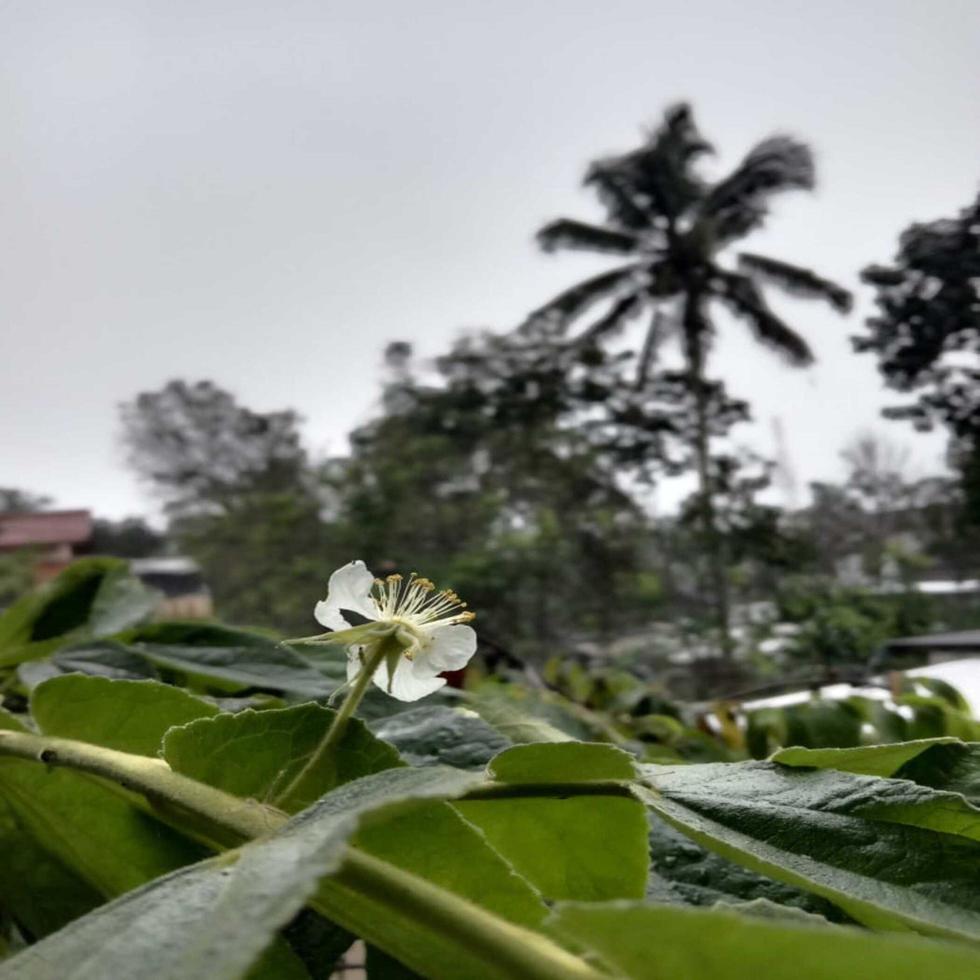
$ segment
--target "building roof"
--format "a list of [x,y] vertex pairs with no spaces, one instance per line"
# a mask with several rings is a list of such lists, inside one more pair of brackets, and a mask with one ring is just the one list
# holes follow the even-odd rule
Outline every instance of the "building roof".
[[86,510],[63,511],[0,513],[0,551],[37,546],[60,544],[78,545],[88,541],[92,535],[92,514]]
[[130,560],[130,570],[137,575],[151,574],[158,575],[175,575],[200,573],[200,567],[193,559],[183,556],[164,556],[160,557],[139,558]]
[[906,650],[965,651],[971,651],[980,652],[980,630],[967,630],[953,632],[930,634],[889,640],[885,646],[890,650]]

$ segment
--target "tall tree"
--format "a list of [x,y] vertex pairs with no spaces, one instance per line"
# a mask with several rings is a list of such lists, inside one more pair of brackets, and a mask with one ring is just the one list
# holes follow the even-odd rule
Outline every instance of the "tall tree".
[[[533,312],[522,329],[569,338],[574,324],[585,323],[567,342],[576,346],[610,344],[634,318],[644,313],[649,319],[635,358],[634,386],[640,390],[653,383],[658,352],[668,338],[677,337],[685,363],[684,382],[695,403],[691,450],[699,481],[701,521],[709,544],[709,574],[717,601],[723,651],[730,654],[728,591],[723,537],[718,533],[711,456],[711,388],[706,377],[706,362],[716,330],[715,309],[723,307],[745,322],[757,340],[770,347],[791,365],[806,366],[813,358],[807,342],[767,305],[762,286],[768,284],[800,297],[822,299],[843,314],[851,308],[849,291],[805,268],[751,252],[736,252],[732,266],[721,262],[738,241],[764,225],[770,197],[782,191],[813,189],[815,177],[811,152],[805,144],[784,135],[771,136],[753,147],[731,174],[713,183],[704,177],[698,165],[713,148],[698,131],[689,105],[669,108],[660,127],[635,150],[595,162],[586,172],[585,185],[595,190],[606,213],[601,225],[565,218],[547,224],[537,235],[545,251],[567,248],[610,253],[628,261],[572,287]],[[586,322],[586,315],[600,303],[606,307],[596,319]]]
[[140,393],[132,402],[121,405],[124,434],[130,461],[139,475],[159,493],[168,514],[174,517],[223,511],[242,493],[271,492],[293,489],[301,479],[308,463],[298,430],[299,418],[292,410],[258,413],[238,403],[234,396],[207,380],[194,383],[174,379],[158,391]]
[[980,528],[980,196],[955,217],[910,225],[900,236],[898,252],[891,265],[873,265],[864,270],[861,278],[875,288],[877,313],[866,321],[866,332],[853,340],[858,351],[874,353],[887,386],[898,392],[918,395],[915,401],[884,410],[887,417],[910,420],[920,431],[943,425],[949,433],[951,462],[960,473],[967,517]]
[[311,628],[312,583],[330,566],[326,555],[327,531],[321,518],[316,479],[301,443],[298,415],[291,411],[258,413],[242,405],[229,393],[210,382],[172,381],[158,391],[144,392],[122,407],[124,434],[132,465],[160,496],[170,520],[169,534],[201,565],[220,614],[233,620],[304,633]]
[[389,348],[390,379],[384,390],[382,413],[351,435],[351,456],[333,461],[328,469],[335,494],[330,520],[376,571],[417,568],[457,589],[480,615],[481,637],[511,652],[539,656],[580,635],[608,637],[642,613],[648,617],[656,589],[653,582],[636,575],[646,532],[646,516],[617,484],[612,464],[578,429],[556,427],[541,398],[498,398],[497,384],[522,385],[513,372],[497,358],[493,340],[465,344],[468,357],[443,359],[441,376],[426,384],[413,377],[405,344]]

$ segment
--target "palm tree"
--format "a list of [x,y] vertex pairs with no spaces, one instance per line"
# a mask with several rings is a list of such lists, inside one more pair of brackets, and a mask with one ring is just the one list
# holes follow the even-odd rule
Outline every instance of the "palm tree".
[[717,527],[710,449],[710,387],[705,377],[706,360],[715,332],[713,309],[723,306],[744,321],[758,341],[769,346],[793,366],[807,366],[814,358],[806,342],[767,305],[761,286],[769,284],[801,297],[823,299],[842,314],[849,311],[853,299],[847,290],[799,266],[753,253],[737,252],[732,267],[721,264],[721,254],[765,222],[769,197],[781,191],[813,189],[815,176],[812,155],[807,145],[784,135],[774,135],[755,145],[731,174],[712,184],[700,175],[696,164],[713,149],[699,133],[688,104],[668,108],[661,125],[637,150],[595,162],[588,170],[583,183],[596,191],[607,215],[600,225],[569,219],[556,220],[540,230],[537,241],[546,252],[564,248],[598,251],[628,257],[628,261],[572,287],[532,313],[523,328],[565,337],[598,303],[608,305],[599,318],[576,332],[570,343],[599,345],[622,331],[631,319],[644,312],[650,317],[637,360],[635,386],[640,390],[650,381],[660,347],[670,336],[678,337],[685,362],[685,378],[696,408],[692,451],[698,476],[701,517],[709,554],[712,589],[716,597],[723,653],[730,656],[728,581],[723,541]]

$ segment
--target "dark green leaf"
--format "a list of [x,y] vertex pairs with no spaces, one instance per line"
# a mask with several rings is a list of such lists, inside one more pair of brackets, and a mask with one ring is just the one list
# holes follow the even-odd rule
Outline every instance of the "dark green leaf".
[[395,746],[407,762],[412,765],[446,764],[459,768],[481,768],[509,744],[508,740],[473,712],[441,706],[417,708],[372,722],[370,727],[376,736]]
[[[651,790],[636,789],[654,811],[695,841],[748,868],[828,898],[858,921],[875,928],[912,929],[957,938],[980,939],[980,893],[975,884],[980,872],[980,845],[974,840],[952,834],[975,833],[977,822],[962,799],[901,780],[886,780],[830,770],[800,770],[765,762],[677,767],[641,766]],[[941,827],[949,832],[938,833],[929,827]]]
[[124,636],[128,647],[146,658],[157,667],[181,672],[206,685],[233,691],[252,687],[299,694],[311,698],[326,696],[337,686],[330,681],[310,662],[289,646],[256,633],[208,624],[192,623],[161,623],[143,627]]
[[694,905],[713,905],[719,902],[766,900],[776,903],[782,908],[800,909],[836,921],[846,919],[830,902],[803,890],[765,876],[726,859],[700,846],[657,817],[651,815],[649,837],[652,867],[651,882],[646,893],[652,900],[676,902]]

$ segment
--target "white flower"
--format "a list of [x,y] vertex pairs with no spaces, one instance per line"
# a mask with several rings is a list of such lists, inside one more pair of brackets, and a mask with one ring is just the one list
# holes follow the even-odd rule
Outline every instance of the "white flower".
[[[350,621],[349,612],[375,623],[398,628],[397,636],[407,641],[401,656],[383,661],[373,676],[374,684],[403,702],[417,700],[441,688],[446,682],[439,673],[464,668],[476,650],[476,632],[464,623],[474,618],[452,590],[436,591],[431,581],[413,574],[406,579],[399,575],[392,575],[383,580],[375,578],[359,559],[335,571],[329,579],[327,598],[316,605],[314,615],[318,622],[332,630],[345,630],[362,625]],[[363,666],[363,645],[348,646],[348,680],[355,678]]]

